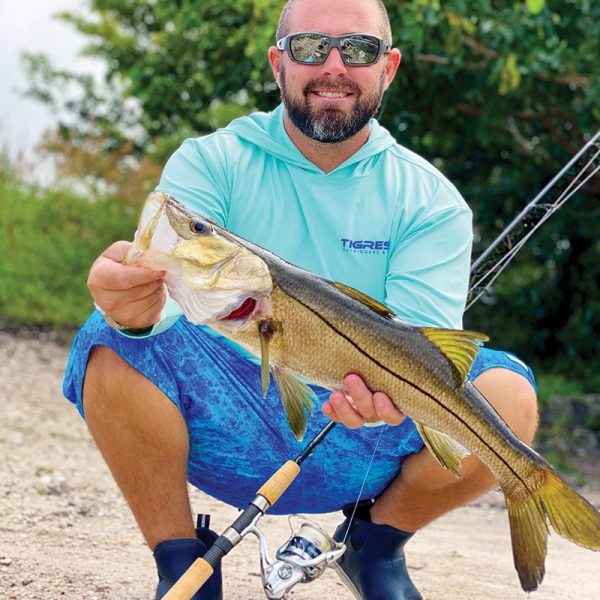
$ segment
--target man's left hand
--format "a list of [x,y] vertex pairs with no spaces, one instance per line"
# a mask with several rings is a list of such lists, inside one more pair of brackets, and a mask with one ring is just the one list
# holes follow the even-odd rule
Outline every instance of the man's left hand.
[[339,422],[352,429],[358,429],[366,423],[382,421],[391,426],[399,425],[407,416],[397,409],[389,397],[384,392],[371,392],[359,375],[350,372],[344,379],[347,395],[339,391],[332,392],[329,401],[324,403],[322,408],[324,413],[334,421]]

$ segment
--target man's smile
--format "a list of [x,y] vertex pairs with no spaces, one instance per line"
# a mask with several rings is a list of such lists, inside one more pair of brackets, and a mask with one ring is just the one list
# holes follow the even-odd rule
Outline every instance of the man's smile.
[[350,92],[328,91],[313,91],[312,93],[320,97],[327,98],[344,98],[354,95]]

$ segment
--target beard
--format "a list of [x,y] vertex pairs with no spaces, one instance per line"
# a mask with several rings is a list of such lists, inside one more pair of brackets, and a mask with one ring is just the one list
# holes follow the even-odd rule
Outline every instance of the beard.
[[[303,90],[303,95],[302,99],[293,98],[288,92],[286,84],[286,70],[281,66],[280,75],[280,86],[281,94],[288,116],[295,127],[308,137],[318,142],[331,144],[346,141],[360,131],[379,111],[384,92],[385,70],[382,74],[378,89],[368,95],[362,92],[356,83],[348,79],[333,81],[328,78],[320,78],[309,81]],[[316,108],[312,106],[309,100],[310,93],[316,90],[324,90],[332,92],[343,92],[352,93],[355,97],[355,103],[349,112],[336,108]]]

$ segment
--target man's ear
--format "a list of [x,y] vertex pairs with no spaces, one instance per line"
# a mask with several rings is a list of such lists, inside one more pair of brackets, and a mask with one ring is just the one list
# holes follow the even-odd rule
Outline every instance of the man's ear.
[[391,84],[399,67],[402,58],[400,50],[396,48],[392,48],[387,56],[385,68],[385,79],[384,90],[387,90]]
[[274,79],[279,88],[279,77],[280,67],[282,56],[282,52],[274,46],[271,46],[268,51],[268,58],[273,74]]

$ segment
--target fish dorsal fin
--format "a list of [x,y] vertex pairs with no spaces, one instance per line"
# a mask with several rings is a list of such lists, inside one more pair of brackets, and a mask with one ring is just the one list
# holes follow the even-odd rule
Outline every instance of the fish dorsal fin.
[[273,365],[271,370],[286,414],[287,419],[294,434],[298,441],[302,441],[307,425],[307,418],[306,411],[312,416],[316,394],[311,388],[291,373],[283,368],[276,365]]
[[458,386],[462,386],[470,370],[476,355],[479,351],[481,343],[489,340],[486,335],[473,331],[445,329],[429,327],[421,328],[421,332],[442,352],[449,362],[456,369],[456,376],[455,380]]
[[396,316],[394,312],[385,305],[362,292],[350,286],[338,282],[334,282],[334,286],[343,293],[366,306],[375,312],[386,318],[392,318]]
[[462,459],[469,455],[469,451],[453,439],[445,434],[418,423],[415,424],[426,446],[439,463],[443,467],[453,473],[456,477],[460,477],[461,473],[461,465]]

